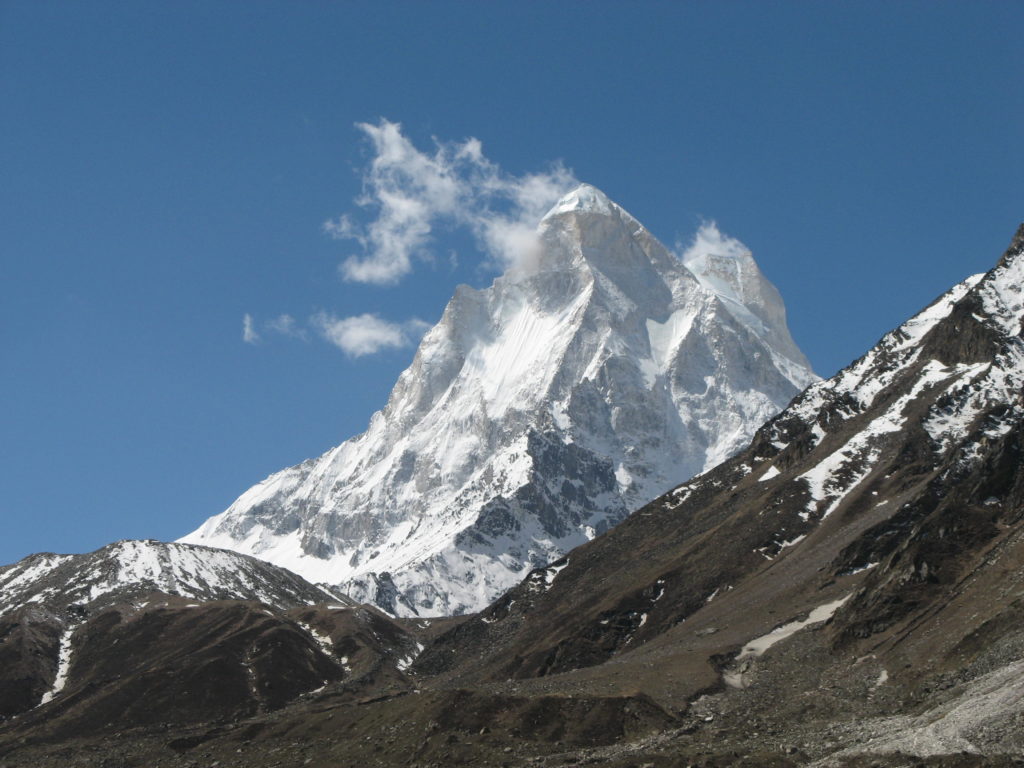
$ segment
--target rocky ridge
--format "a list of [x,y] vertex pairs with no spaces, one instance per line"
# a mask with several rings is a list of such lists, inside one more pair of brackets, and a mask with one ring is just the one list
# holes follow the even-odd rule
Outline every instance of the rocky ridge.
[[[171,630],[156,632],[115,606],[95,618],[102,643],[76,638],[65,668],[66,685],[41,705],[0,725],[0,755],[7,766],[295,766],[602,765],[611,768],[701,766],[1011,766],[1023,762],[1021,675],[1024,645],[1024,226],[993,270],[956,286],[835,377],[810,388],[756,433],[744,451],[637,510],[620,525],[540,569],[477,615],[436,622],[397,621],[365,608],[379,623],[357,630],[353,612],[309,605],[280,617],[259,603],[218,602],[152,615]],[[337,649],[349,638],[382,638],[392,631],[414,643],[401,657],[378,644],[370,668],[348,677]],[[329,634],[339,672],[330,673],[303,624]],[[65,665],[57,646],[36,653],[5,639],[0,649]],[[213,672],[221,697],[193,684]],[[144,707],[131,706],[147,692],[161,692]],[[252,619],[272,622],[251,635]],[[170,635],[181,656],[158,639]],[[289,671],[291,689],[273,671]]]
[[121,541],[85,555],[37,554],[0,569],[0,717],[35,723],[53,735],[120,722],[180,724],[211,721],[278,708],[326,684],[340,682],[357,689],[368,676],[377,687],[405,686],[398,667],[407,666],[421,646],[411,633],[382,614],[256,558],[206,547],[150,541]]

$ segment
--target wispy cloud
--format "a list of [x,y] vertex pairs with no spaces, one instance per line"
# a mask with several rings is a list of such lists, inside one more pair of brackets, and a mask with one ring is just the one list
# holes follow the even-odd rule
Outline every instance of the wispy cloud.
[[294,317],[286,313],[284,313],[266,322],[265,325],[266,329],[275,333],[304,340],[308,340],[308,332],[302,327],[301,327]]
[[370,313],[342,318],[321,311],[310,320],[325,339],[336,346],[351,357],[360,357],[376,353],[386,349],[407,347],[418,340],[430,325],[416,318],[403,323],[390,322]]
[[244,342],[250,344],[257,344],[261,338],[258,332],[256,331],[253,318],[250,314],[247,313],[243,315],[242,322],[243,326],[242,337]]
[[690,243],[684,247],[681,242],[677,242],[675,250],[684,263],[691,263],[698,259],[704,258],[708,256],[726,256],[736,258],[751,255],[750,250],[740,241],[721,232],[714,220],[702,222]]
[[293,316],[283,313],[274,318],[259,323],[250,313],[244,313],[243,318],[243,330],[242,337],[244,342],[255,345],[261,342],[265,334],[270,333],[304,340],[308,340],[309,334]]
[[518,176],[509,174],[484,156],[481,142],[473,137],[461,142],[436,142],[432,153],[421,151],[404,135],[400,124],[381,119],[377,124],[359,123],[357,127],[369,138],[375,155],[363,175],[363,194],[356,200],[357,206],[371,218],[366,224],[352,211],[325,223],[324,230],[334,238],[356,241],[360,249],[339,266],[345,280],[384,285],[396,283],[412,271],[415,259],[431,260],[432,233],[439,224],[466,229],[474,236],[489,266],[504,270],[528,260],[534,249],[534,230],[541,217],[559,198],[578,184],[571,171],[558,164],[543,172]]
[[[370,161],[363,170],[363,190],[352,209],[323,224],[324,231],[335,239],[354,242],[357,248],[338,265],[342,276],[347,281],[385,285],[394,284],[413,271],[417,260],[432,261],[435,231],[459,229],[469,233],[478,244],[481,265],[501,271],[529,266],[536,251],[535,228],[544,214],[578,183],[571,171],[556,163],[543,172],[521,175],[507,173],[484,155],[481,141],[472,137],[460,142],[435,141],[430,151],[419,150],[402,131],[401,124],[382,119],[375,124],[356,124],[373,149]],[[313,332],[341,350],[354,359],[415,344],[430,326],[418,319],[395,323],[372,313],[343,317],[321,311],[302,323],[289,314],[258,322],[248,313],[243,316],[243,341],[254,345],[274,334],[307,340]],[[448,248],[438,255],[456,267],[461,258]]]

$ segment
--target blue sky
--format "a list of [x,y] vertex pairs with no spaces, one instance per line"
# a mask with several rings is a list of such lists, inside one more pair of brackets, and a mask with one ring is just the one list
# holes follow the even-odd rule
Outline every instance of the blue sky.
[[[792,333],[820,374],[828,375],[865,351],[878,337],[961,278],[991,267],[1024,216],[1024,58],[1018,37],[1024,6],[1014,2],[605,2],[517,3],[63,2],[0,0],[0,524],[0,564],[36,551],[88,551],[117,538],[182,536],[268,473],[315,455],[361,431],[411,357],[421,324],[435,322],[457,283],[489,284],[501,255],[483,218],[437,214],[428,235],[411,233],[412,260],[367,282],[338,267],[381,250],[383,241],[365,241],[375,211],[355,204],[359,195],[402,182],[373,175],[374,139],[387,126],[429,160],[443,157],[477,179],[469,194],[482,207],[480,173],[501,190],[495,203],[512,230],[532,214],[506,202],[528,179],[557,182],[570,176],[601,187],[669,245],[686,241],[706,218],[746,244],[786,299]],[[486,166],[452,158],[477,138]],[[379,318],[374,327],[338,323],[365,314]],[[243,340],[243,317],[251,317],[250,342]]]

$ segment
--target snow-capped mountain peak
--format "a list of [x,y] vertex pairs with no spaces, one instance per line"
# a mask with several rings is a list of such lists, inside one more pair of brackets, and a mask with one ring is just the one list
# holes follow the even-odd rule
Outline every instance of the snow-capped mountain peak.
[[629,216],[622,208],[613,202],[599,189],[589,184],[583,183],[562,197],[543,217],[542,223],[547,221],[556,216],[571,212],[594,213],[601,215],[624,215]]
[[479,609],[524,575],[621,520],[631,510],[692,475],[710,467],[742,447],[756,428],[816,377],[788,334],[781,298],[760,273],[749,252],[717,254],[737,264],[729,274],[712,253],[691,259],[695,272],[660,244],[638,221],[592,186],[582,185],[563,197],[539,223],[533,248],[516,267],[482,291],[460,285],[438,324],[425,335],[411,365],[399,378],[385,408],[373,416],[367,431],[316,459],[273,475],[183,540],[251,553],[399,613],[444,614]]

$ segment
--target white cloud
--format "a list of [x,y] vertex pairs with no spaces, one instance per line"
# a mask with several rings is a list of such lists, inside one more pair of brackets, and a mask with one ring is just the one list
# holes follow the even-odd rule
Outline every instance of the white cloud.
[[286,336],[298,338],[305,340],[309,337],[306,330],[300,326],[293,316],[284,313],[270,320],[265,323],[265,328],[270,331]]
[[351,357],[359,357],[376,353],[389,348],[400,348],[410,345],[423,334],[429,325],[417,318],[403,323],[392,323],[370,313],[342,318],[321,311],[311,319],[312,324],[318,329],[325,339],[339,348]]
[[489,268],[506,269],[528,262],[535,249],[534,230],[541,217],[558,199],[578,184],[572,173],[558,164],[546,172],[517,176],[506,173],[483,155],[481,142],[473,137],[461,142],[438,142],[433,153],[420,152],[402,132],[401,125],[382,119],[375,125],[362,122],[356,126],[369,138],[375,154],[363,177],[364,193],[355,201],[362,209],[373,212],[373,218],[363,226],[348,212],[324,224],[324,230],[334,238],[354,240],[362,252],[348,257],[339,267],[345,280],[386,285],[395,283],[413,270],[413,259],[431,260],[431,237],[437,224],[465,228],[475,237]]
[[243,330],[242,337],[244,342],[250,344],[257,344],[260,340],[260,334],[255,330],[253,318],[250,314],[247,313],[243,315]]
[[695,234],[691,243],[684,249],[677,243],[676,250],[683,262],[688,264],[710,256],[723,256],[738,258],[751,255],[750,251],[742,242],[723,233],[719,229],[716,222],[712,220],[703,222]]
[[242,337],[244,342],[255,345],[262,341],[264,334],[271,333],[300,339],[306,341],[309,337],[308,331],[299,324],[294,317],[286,313],[281,314],[267,321],[257,322],[251,314],[245,313],[243,317],[243,332]]
[[[363,192],[356,200],[356,208],[324,223],[324,231],[333,238],[356,243],[356,251],[338,266],[345,280],[384,285],[396,283],[412,271],[417,260],[433,261],[434,235],[439,228],[464,230],[472,235],[480,249],[482,266],[502,270],[527,267],[537,251],[535,228],[544,214],[578,183],[571,172],[557,163],[547,171],[519,176],[507,173],[484,156],[481,142],[473,137],[460,142],[436,142],[433,151],[419,151],[403,133],[400,124],[381,119],[377,124],[360,123],[356,127],[368,138],[373,155],[363,174]],[[309,340],[310,328],[353,358],[415,344],[430,326],[418,319],[395,323],[371,313],[342,318],[322,311],[303,324],[287,313],[259,323],[248,313],[243,318],[243,339],[252,345],[273,334]],[[456,269],[460,257],[452,250],[441,250],[440,257]]]

